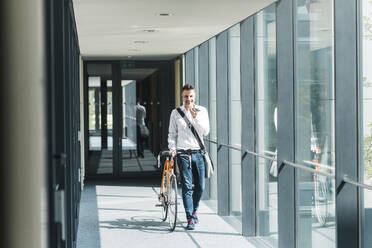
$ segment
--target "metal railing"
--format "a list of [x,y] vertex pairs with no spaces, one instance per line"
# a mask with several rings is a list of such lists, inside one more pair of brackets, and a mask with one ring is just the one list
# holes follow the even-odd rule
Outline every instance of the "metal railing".
[[362,183],[356,182],[350,179],[349,178],[346,174],[343,179],[343,182],[353,185],[357,187],[364,188],[362,189],[367,189],[372,191],[372,186],[370,185],[369,185]]
[[[310,161],[303,161],[307,164],[320,167],[329,170],[333,172],[331,173],[330,173],[311,168],[310,168],[306,166],[294,163],[284,160],[282,163],[289,166],[302,170],[325,176],[332,179],[335,179],[335,168],[330,166],[317,163]],[[247,153],[252,155],[274,161],[278,161],[276,157],[276,154],[270,151],[266,151],[264,152],[270,154],[274,155],[271,157],[244,149],[230,145],[219,143],[217,141],[204,138],[206,140],[210,142],[218,145],[219,150],[222,146]],[[371,190],[372,192],[372,185],[361,183],[352,180],[347,176],[349,175],[345,175],[342,181],[351,185],[364,189]]]
[[[272,157],[247,150],[248,149],[243,149],[234,146],[221,143],[218,143],[217,141],[206,138],[203,138],[206,140],[213,143],[218,145],[218,149],[223,146],[236,150],[240,151],[259,157],[267,159],[273,161],[278,161],[275,154],[273,157]],[[333,179],[335,177],[334,173],[329,173],[311,168],[310,168],[306,166],[294,163],[284,160],[282,163],[286,165],[292,166],[292,167],[311,172],[317,174],[325,176]],[[268,153],[267,151],[264,152]]]
[[246,149],[243,150],[242,148],[226,144],[220,143],[216,142],[218,141],[207,139],[209,138],[203,138],[206,140],[210,142],[218,145],[218,149],[223,146],[226,147],[239,151],[243,152],[256,156],[264,158],[269,160],[276,161],[277,161],[276,157],[275,156],[273,157],[268,156],[254,152],[250,151]]
[[311,168],[308,167],[303,165],[297,164],[284,160],[283,163],[283,164],[291,166],[295,168],[296,168],[310,172],[321,175],[334,179],[335,178],[335,174],[333,173],[329,173],[322,171]]
[[[315,169],[288,161],[284,160],[282,163],[289,166],[302,170],[306,171],[325,176],[332,179],[335,179],[335,168],[330,166],[317,163],[310,161],[303,161],[307,164],[319,167],[328,170],[333,171],[330,173],[326,172]],[[234,146],[221,143],[219,143],[215,140],[207,139],[209,138],[203,138],[206,140],[217,145],[219,150],[222,146],[232,149],[250,154],[259,157],[274,161],[278,161],[276,157],[276,153],[269,151],[263,151],[266,153],[273,155],[273,157],[268,156],[254,152]],[[365,189],[370,190],[372,191],[372,185],[368,185],[363,183],[356,182],[352,180],[346,175],[345,175],[343,179],[343,182]]]

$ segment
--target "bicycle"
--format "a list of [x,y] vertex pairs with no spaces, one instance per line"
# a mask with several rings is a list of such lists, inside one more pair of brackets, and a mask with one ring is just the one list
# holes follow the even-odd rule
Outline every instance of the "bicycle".
[[[328,186],[328,182],[327,177],[322,175],[316,174],[314,174],[314,203],[315,211],[318,222],[321,226],[325,226],[327,222],[328,214],[329,216],[328,205],[328,197],[329,193]],[[319,171],[321,167],[317,166],[314,168]]]
[[160,191],[158,197],[160,204],[155,205],[162,208],[162,221],[164,221],[168,218],[169,223],[171,232],[174,231],[176,225],[177,219],[177,180],[176,176],[174,172],[175,167],[174,160],[169,151],[161,151],[158,156],[158,169],[160,166],[160,161],[161,157],[165,156],[165,160],[164,165],[162,176]]

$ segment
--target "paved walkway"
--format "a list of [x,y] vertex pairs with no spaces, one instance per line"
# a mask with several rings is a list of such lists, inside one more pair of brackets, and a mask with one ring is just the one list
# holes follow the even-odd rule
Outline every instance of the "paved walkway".
[[161,222],[161,209],[155,206],[157,203],[157,193],[159,190],[157,178],[148,178],[146,179],[122,179],[127,183],[117,182],[101,182],[89,183],[85,186],[82,196],[80,208],[80,217],[77,244],[77,248],[94,248],[141,247],[148,248],[165,247],[190,248],[197,247],[208,248],[227,247],[234,248],[245,247],[247,248],[256,247],[241,235],[203,203],[201,203],[199,214],[200,223],[196,225],[196,229],[192,231],[185,231],[186,221],[181,198],[179,195],[180,206],[179,204],[180,211],[178,216],[179,220],[174,232],[170,233],[168,229],[168,222]]

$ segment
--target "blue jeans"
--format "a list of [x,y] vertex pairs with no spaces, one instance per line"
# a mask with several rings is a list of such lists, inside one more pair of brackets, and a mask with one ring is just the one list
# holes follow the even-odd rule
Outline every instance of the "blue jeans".
[[[190,165],[188,157],[182,156],[178,156],[178,167],[179,167],[182,185],[182,196],[187,220],[192,219],[193,217],[193,211],[196,211],[198,209],[200,200],[205,187],[205,171],[203,155],[200,151],[197,153],[191,153],[191,167]],[[192,188],[193,180],[194,178],[194,191]]]

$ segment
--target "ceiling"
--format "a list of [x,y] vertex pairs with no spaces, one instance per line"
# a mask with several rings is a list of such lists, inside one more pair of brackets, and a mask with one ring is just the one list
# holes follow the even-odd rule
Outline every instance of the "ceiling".
[[[73,0],[74,9],[81,54],[87,59],[105,59],[112,58],[139,59],[170,59],[184,53],[226,29],[274,2],[274,0],[149,0]],[[169,16],[162,15],[169,14]]]

